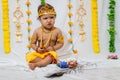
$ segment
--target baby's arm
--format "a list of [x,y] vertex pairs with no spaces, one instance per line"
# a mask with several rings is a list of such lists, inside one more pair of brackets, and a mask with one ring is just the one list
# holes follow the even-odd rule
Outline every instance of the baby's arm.
[[42,53],[47,51],[45,49],[41,49],[40,46],[39,48],[37,44],[38,40],[38,33],[41,33],[39,31],[41,30],[37,29],[36,29],[33,34],[31,40],[30,44],[32,49],[39,53]]
[[55,51],[61,48],[64,44],[64,36],[63,36],[61,31],[59,31],[61,30],[57,28],[54,32],[53,34],[57,34],[57,35],[53,37],[56,39],[55,43],[56,41],[55,45],[50,46],[45,50],[50,51]]
[[57,34],[57,38],[56,45],[55,45],[51,47],[55,50],[59,50],[58,49],[62,48],[62,47],[64,44],[64,36],[63,36],[61,31],[58,29],[57,32],[58,36]]
[[36,51],[37,51],[38,47],[37,44],[37,37],[38,39],[37,35],[37,31],[36,29],[33,33],[30,43],[31,48]]

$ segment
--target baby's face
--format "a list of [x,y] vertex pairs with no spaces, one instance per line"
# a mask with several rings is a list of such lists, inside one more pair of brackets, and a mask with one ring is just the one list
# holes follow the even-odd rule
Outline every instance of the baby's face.
[[44,27],[44,28],[49,29],[51,29],[54,25],[56,16],[51,14],[45,14],[43,15],[39,18],[39,19],[41,23]]

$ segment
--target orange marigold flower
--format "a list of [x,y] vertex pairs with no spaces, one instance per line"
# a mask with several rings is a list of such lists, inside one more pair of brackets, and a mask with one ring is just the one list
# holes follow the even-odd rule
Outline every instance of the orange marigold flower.
[[72,38],[69,38],[68,41],[70,43],[72,43]]
[[28,23],[32,23],[32,20],[29,19],[25,21]]
[[70,30],[68,32],[69,34],[73,34],[71,33],[74,31]]
[[27,9],[26,14],[31,14],[31,12],[32,11],[28,10]]
[[72,12],[68,12],[68,16],[71,17],[72,16]]
[[68,6],[67,4],[68,8],[72,8],[72,4],[68,4]]
[[32,36],[28,35],[28,39],[31,39],[31,37]]
[[31,30],[31,28],[29,27],[27,27],[27,30]]
[[28,6],[31,4],[30,0],[29,2],[28,0],[25,4]]
[[74,22],[70,21],[68,23],[70,26],[74,24],[72,23]]
[[77,54],[78,52],[78,50],[73,50],[74,54]]

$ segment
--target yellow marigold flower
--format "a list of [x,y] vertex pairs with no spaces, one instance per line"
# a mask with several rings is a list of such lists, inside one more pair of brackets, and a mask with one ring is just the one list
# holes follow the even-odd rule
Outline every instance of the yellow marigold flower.
[[68,4],[68,6],[67,4],[68,8],[72,8],[72,4]]
[[70,30],[68,32],[69,34],[73,34],[71,33],[74,31]]
[[78,53],[78,50],[75,50],[73,51],[75,55],[76,54]]
[[74,24],[72,23],[74,22],[70,21],[67,23],[71,26]]
[[72,38],[69,38],[68,41],[70,43],[72,43]]
[[32,20],[29,19],[25,21],[28,23],[32,23]]
[[94,48],[94,52],[99,53],[100,52],[99,48]]
[[72,12],[68,12],[68,16],[71,17],[72,16]]
[[31,48],[29,43],[27,46],[27,48]]
[[28,0],[25,4],[28,6],[31,4],[30,0],[29,2]]
[[27,9],[26,14],[31,14],[31,12],[32,11],[28,10]]
[[31,30],[31,28],[29,27],[27,27],[27,30]]

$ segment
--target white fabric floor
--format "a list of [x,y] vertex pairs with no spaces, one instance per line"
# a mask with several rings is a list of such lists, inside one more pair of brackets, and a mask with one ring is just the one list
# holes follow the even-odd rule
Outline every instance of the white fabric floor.
[[1,61],[0,64],[0,80],[120,80],[120,61],[119,59],[115,60],[111,60],[105,59],[107,60],[99,61],[93,61],[81,60],[77,60],[79,64],[79,65],[76,69],[70,70],[66,70],[66,74],[65,72],[62,76],[58,77],[54,77],[48,78],[44,77],[49,74],[51,74],[58,71],[59,70],[59,71],[63,71],[65,69],[59,69],[61,68],[57,69],[59,68],[57,66],[53,64],[49,65],[46,67],[41,68],[37,68],[37,69],[33,71],[29,70],[28,66],[24,65],[20,65],[16,64],[12,65],[5,64],[7,65],[2,65]]

